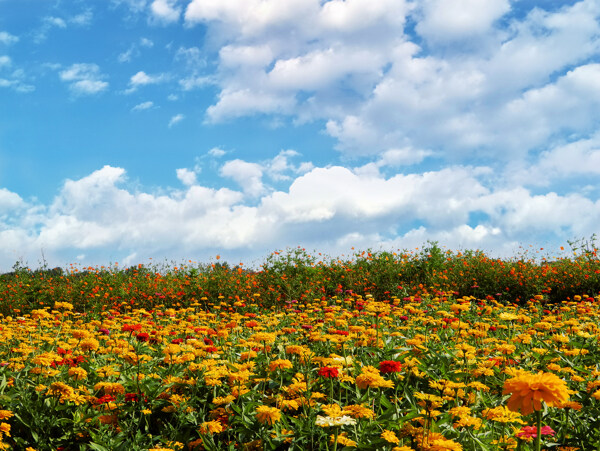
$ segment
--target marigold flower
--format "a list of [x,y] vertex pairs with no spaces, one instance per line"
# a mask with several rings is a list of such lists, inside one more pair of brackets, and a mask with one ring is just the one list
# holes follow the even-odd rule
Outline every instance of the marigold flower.
[[94,351],[98,350],[100,345],[99,341],[93,338],[87,338],[83,340],[82,339],[80,346],[83,351]]
[[217,421],[210,421],[208,422],[204,422],[200,425],[199,432],[204,435],[209,434],[217,434],[223,431],[223,426],[221,422]]
[[267,424],[271,425],[281,420],[281,412],[279,408],[264,406],[265,405],[257,407],[256,412],[256,416],[258,421],[263,424]]
[[279,359],[272,361],[269,365],[269,372],[273,372],[279,369],[284,370],[293,368],[293,365],[291,361],[286,359]]
[[388,430],[384,430],[382,434],[381,433],[381,438],[388,442],[389,443],[399,444],[399,439],[393,431]]
[[509,409],[513,411],[520,410],[523,415],[527,415],[531,413],[542,409],[542,401],[551,406],[560,406],[568,400],[569,395],[566,382],[554,374],[540,372],[536,374],[522,373],[511,379],[505,381],[504,385],[503,394],[511,394],[507,404]]

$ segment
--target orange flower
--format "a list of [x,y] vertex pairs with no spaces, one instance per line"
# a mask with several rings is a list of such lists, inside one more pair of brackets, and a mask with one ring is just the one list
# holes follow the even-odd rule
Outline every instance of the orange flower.
[[256,416],[259,422],[263,424],[269,424],[271,425],[281,420],[281,411],[277,408],[265,406],[264,405],[257,407],[256,412]]
[[549,406],[560,406],[568,400],[569,394],[567,387],[566,382],[552,373],[544,373],[540,372],[536,374],[524,373],[520,374],[504,382],[503,394],[512,394],[508,401],[508,408],[512,411],[521,410],[522,415],[527,415],[533,412],[542,410],[542,400]]

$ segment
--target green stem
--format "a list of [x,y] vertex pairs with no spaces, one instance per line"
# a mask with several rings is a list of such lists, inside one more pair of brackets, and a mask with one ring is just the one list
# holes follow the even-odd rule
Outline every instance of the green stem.
[[535,440],[535,449],[536,451],[540,451],[541,449],[541,430],[542,412],[543,411],[540,410],[536,411],[536,420],[537,432]]

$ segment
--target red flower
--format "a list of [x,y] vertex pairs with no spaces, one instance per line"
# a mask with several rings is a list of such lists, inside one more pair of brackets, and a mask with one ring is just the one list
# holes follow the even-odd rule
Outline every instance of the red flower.
[[380,372],[385,374],[388,373],[393,373],[400,372],[402,366],[401,362],[394,361],[388,360],[389,361],[384,361],[380,362],[379,368]]
[[125,396],[125,401],[128,402],[137,402],[138,398],[138,395],[135,393],[126,393]]
[[101,404],[106,403],[113,402],[117,399],[112,395],[108,394],[101,397],[96,400],[96,404]]
[[339,369],[335,367],[323,367],[318,370],[318,375],[327,378],[335,378],[339,376]]
[[135,325],[130,324],[126,324],[122,326],[121,331],[124,332],[130,332],[137,331],[141,330],[142,326],[141,324],[133,324]]
[[[537,438],[537,427],[533,426],[524,426],[521,431],[516,434],[518,438]],[[546,435],[555,436],[555,431],[551,427],[547,426],[543,426],[541,429],[541,436]]]
[[145,333],[140,333],[136,335],[136,339],[139,341],[143,342],[147,342],[149,339],[149,334],[144,332]]

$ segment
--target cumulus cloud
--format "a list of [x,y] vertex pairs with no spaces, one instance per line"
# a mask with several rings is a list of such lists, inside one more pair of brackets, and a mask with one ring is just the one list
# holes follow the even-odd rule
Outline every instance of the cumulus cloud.
[[[56,264],[65,264],[75,256],[134,255],[140,259],[167,255],[181,258],[217,249],[230,250],[236,255],[263,257],[269,250],[291,244],[300,244],[328,252],[344,252],[351,246],[397,248],[422,244],[428,239],[433,239],[453,248],[477,248],[501,253],[517,242],[529,242],[533,234],[557,237],[562,240],[593,233],[600,218],[600,202],[579,194],[534,194],[524,188],[489,186],[483,181],[490,170],[484,167],[454,167],[418,174],[400,173],[390,177],[358,173],[340,166],[317,167],[293,178],[286,189],[276,190],[265,182],[266,164],[255,164],[238,159],[226,162],[221,169],[221,176],[235,180],[242,190],[207,188],[197,183],[196,170],[182,168],[175,171],[184,188],[155,193],[136,190],[129,182],[123,168],[106,166],[78,180],[67,180],[48,206],[24,200],[17,194],[5,189],[0,191],[0,262],[7,269],[19,255],[32,258],[43,248]],[[284,151],[283,156],[298,158],[289,151]],[[477,215],[480,219],[474,222],[472,216]],[[272,165],[282,164],[272,159]]]
[[181,8],[176,6],[177,2],[176,0],[154,0],[150,6],[150,10],[153,18],[160,22],[167,23],[172,23],[178,21],[181,13]]
[[184,185],[189,186],[196,184],[196,173],[193,171],[186,168],[181,168],[176,170],[177,177]]
[[420,12],[422,16],[416,27],[416,31],[422,36],[437,43],[459,39],[472,38],[477,35],[481,35],[489,31],[493,24],[497,20],[510,10],[510,4],[508,0],[425,0],[420,3]]
[[[418,2],[349,0],[280,2],[273,0],[191,0],[185,12],[185,21],[190,27],[201,22],[214,32],[216,45],[220,45],[218,75],[213,81],[220,90],[216,102],[207,109],[207,121],[216,122],[254,115],[289,116],[300,122],[323,121],[326,133],[336,139],[338,151],[353,156],[379,155],[399,149],[418,149],[428,155],[433,151],[439,160],[454,163],[468,157],[494,159],[501,153],[501,162],[525,158],[546,146],[557,132],[586,137],[596,126],[592,110],[596,107],[595,66],[600,44],[600,7],[595,0],[583,0],[571,5],[513,11],[508,0],[461,0],[457,3],[446,0],[425,0]],[[200,79],[190,78],[180,84],[185,90],[208,83],[205,74]],[[409,20],[415,31],[404,29]]]
[[220,176],[233,179],[243,190],[248,196],[256,197],[264,193],[265,188],[262,182],[263,170],[260,164],[247,162],[239,159],[235,159],[225,163],[220,170]]
[[72,65],[68,68],[60,71],[59,76],[62,81],[67,82],[71,91],[76,95],[89,95],[96,94],[107,89],[110,83],[104,81],[105,75],[102,74],[98,65],[86,63],[78,63]]

